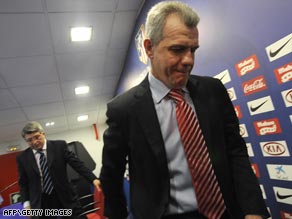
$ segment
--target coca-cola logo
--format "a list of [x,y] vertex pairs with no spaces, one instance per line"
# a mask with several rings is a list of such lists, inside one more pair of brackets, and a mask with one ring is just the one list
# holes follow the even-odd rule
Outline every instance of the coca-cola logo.
[[242,85],[243,89],[245,95],[249,95],[263,90],[267,89],[267,87],[266,82],[263,76],[262,75],[243,83]]
[[286,152],[285,146],[277,142],[269,142],[265,144],[264,143],[263,149],[265,152],[271,155],[281,155]]

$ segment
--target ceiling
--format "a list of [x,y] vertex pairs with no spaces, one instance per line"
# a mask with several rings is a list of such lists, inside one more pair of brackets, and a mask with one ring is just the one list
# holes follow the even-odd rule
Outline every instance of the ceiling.
[[[143,4],[145,0],[17,0],[0,0],[0,139],[0,143],[8,143],[20,138],[20,131],[27,121],[36,120],[43,124],[54,120],[55,126],[46,128],[46,133],[55,133],[88,126],[95,124],[99,125],[105,123],[106,102],[113,97],[115,90],[125,59],[131,36],[139,10]],[[93,30],[92,41],[86,42],[72,43],[69,38],[69,28],[75,26],[84,26],[92,26]],[[76,96],[73,89],[79,85],[90,85],[90,93],[83,96]],[[76,117],[82,114],[89,114],[89,119],[84,122],[77,122]]]

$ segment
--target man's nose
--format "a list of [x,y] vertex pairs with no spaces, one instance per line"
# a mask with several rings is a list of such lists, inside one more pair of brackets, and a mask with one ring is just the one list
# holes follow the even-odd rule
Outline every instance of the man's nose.
[[194,54],[190,49],[188,50],[183,54],[182,59],[182,64],[187,65],[193,65],[194,63]]
[[32,138],[30,142],[32,143],[30,144],[33,144],[39,140],[36,138]]

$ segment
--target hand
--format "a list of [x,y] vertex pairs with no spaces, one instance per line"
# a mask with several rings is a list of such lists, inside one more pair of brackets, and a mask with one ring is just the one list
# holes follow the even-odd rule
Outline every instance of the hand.
[[247,215],[246,214],[245,219],[263,219],[263,217],[259,215]]
[[102,191],[101,184],[100,180],[96,179],[94,181],[93,179],[93,184],[97,190],[97,191],[101,192],[99,191]]

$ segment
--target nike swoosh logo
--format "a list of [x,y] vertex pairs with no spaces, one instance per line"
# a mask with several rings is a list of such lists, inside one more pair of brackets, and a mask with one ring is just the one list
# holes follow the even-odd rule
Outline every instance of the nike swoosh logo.
[[270,54],[270,58],[271,56],[272,58],[276,56],[290,41],[292,38],[291,38],[280,47],[276,50],[272,52],[271,49],[269,53]]
[[280,195],[278,191],[277,192],[277,197],[280,199],[286,199],[292,197],[292,195]]
[[257,106],[256,107],[250,106],[250,110],[253,112],[257,111],[260,107],[264,105],[268,100],[266,100]]

